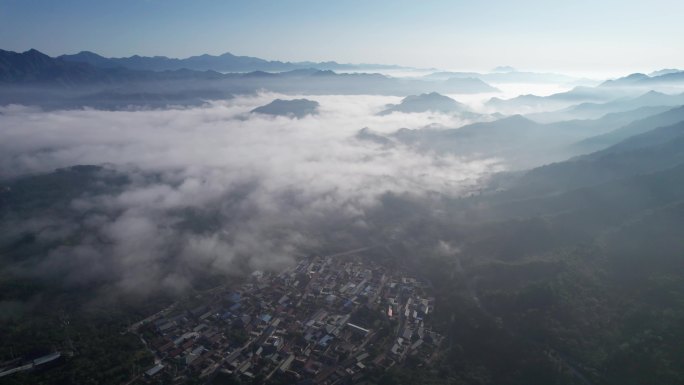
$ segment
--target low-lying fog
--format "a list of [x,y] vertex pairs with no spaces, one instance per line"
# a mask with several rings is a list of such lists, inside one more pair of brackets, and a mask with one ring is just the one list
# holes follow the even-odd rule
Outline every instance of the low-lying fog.
[[[74,219],[46,214],[14,223],[5,235],[34,230],[47,240],[73,240],[51,250],[39,267],[27,267],[27,274],[57,274],[76,283],[108,277],[118,286],[131,290],[165,287],[183,288],[196,270],[240,274],[251,269],[277,268],[307,248],[321,244],[314,232],[335,222],[336,229],[352,228],[373,231],[365,216],[387,192],[412,195],[439,194],[457,196],[468,192],[491,173],[506,167],[496,159],[471,161],[451,155],[422,154],[401,146],[388,147],[354,138],[359,129],[366,127],[378,132],[393,132],[402,127],[417,128],[432,124],[456,127],[469,122],[456,116],[430,113],[376,115],[386,104],[399,102],[400,98],[373,96],[309,96],[321,104],[318,114],[296,119],[249,113],[254,108],[265,104],[282,95],[265,94],[213,102],[203,107],[156,110],[118,111],[80,110],[45,112],[17,105],[0,110],[0,173],[4,178],[31,173],[39,173],[80,164],[103,165],[132,177],[123,190],[95,194],[87,191],[69,203]],[[192,229],[182,224],[189,210],[201,221],[213,224]]]

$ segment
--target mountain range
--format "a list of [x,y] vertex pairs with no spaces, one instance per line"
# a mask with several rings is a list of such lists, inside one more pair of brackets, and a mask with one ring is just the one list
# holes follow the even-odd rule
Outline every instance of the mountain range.
[[439,71],[425,76],[426,79],[439,80],[443,80],[451,78],[477,78],[489,83],[499,84],[514,83],[551,84],[566,84],[589,85],[595,85],[596,81],[561,74],[549,73],[543,73],[524,71],[518,71],[510,67],[497,67],[490,73]]
[[528,115],[532,120],[547,121],[557,121],[571,119],[594,119],[609,113],[622,112],[639,108],[645,107],[668,106],[672,107],[684,104],[684,93],[672,94],[666,94],[655,91],[649,91],[635,97],[622,97],[609,101],[600,103],[590,102],[581,103],[561,110]]
[[261,71],[223,74],[212,70],[202,71],[183,69],[153,71],[116,67],[96,66],[90,63],[69,61],[62,58],[53,58],[36,50],[31,50],[21,53],[0,50],[0,84],[4,85],[0,90],[0,104],[15,104],[38,105],[47,108],[68,108],[77,107],[116,108],[127,105],[153,107],[168,105],[194,105],[208,99],[225,98],[235,94],[249,94],[264,90],[288,94],[363,94],[404,96],[419,93],[433,92],[452,93],[470,93],[489,92],[495,88],[478,79],[454,79],[446,81],[433,81],[392,77],[374,73],[340,73],[312,68],[302,68],[276,73]]
[[247,72],[258,71],[279,72],[310,68],[322,70],[348,71],[367,70],[407,69],[409,68],[393,65],[371,64],[341,64],[333,61],[323,62],[293,62],[271,61],[255,57],[243,56],[237,56],[230,53],[225,53],[217,56],[205,54],[181,59],[162,56],[155,56],[151,57],[135,55],[129,57],[113,58],[108,58],[89,51],[82,51],[76,54],[62,55],[57,58],[70,62],[87,63],[99,68],[115,68],[120,67],[137,70],[163,71],[185,69],[200,71],[237,72]]
[[657,84],[680,84],[684,82],[684,71],[669,69],[663,69],[665,70],[656,71],[648,75],[641,73],[634,73],[627,76],[616,79],[606,81],[600,84],[601,87],[624,87],[647,86]]
[[[654,127],[659,127],[668,126],[679,122],[684,121],[684,105],[676,108],[662,107],[657,107],[657,109],[666,109],[660,113],[634,120],[634,121],[619,128],[603,134],[587,138],[573,145],[579,151],[583,153],[588,153],[602,149],[618,143],[630,137],[644,133],[650,130]],[[648,110],[653,112],[653,107]]]
[[120,67],[112,68],[99,68],[88,63],[72,62],[53,58],[34,49],[22,53],[0,50],[0,83],[27,85],[46,85],[73,86],[108,84],[115,84],[145,81],[203,80],[218,80],[224,76],[214,71],[193,71],[185,69],[171,70],[158,72],[148,71],[136,71]]
[[584,154],[613,145],[630,136],[641,133],[663,124],[671,124],[684,120],[684,110],[678,108],[671,111],[666,107],[650,107],[609,114],[598,119],[574,120],[549,123],[539,123],[517,114],[493,121],[470,124],[458,128],[428,127],[416,129],[401,129],[392,134],[384,136],[366,129],[361,130],[357,135],[357,139],[371,141],[385,146],[397,143],[409,146],[419,151],[431,152],[483,159],[499,159],[512,170],[521,170],[551,162],[561,161],[573,156]]

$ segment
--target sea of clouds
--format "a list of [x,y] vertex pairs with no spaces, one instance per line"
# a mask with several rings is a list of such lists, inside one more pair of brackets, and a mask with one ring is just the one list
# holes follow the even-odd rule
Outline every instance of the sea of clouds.
[[[31,266],[25,271],[62,275],[67,283],[81,284],[105,279],[126,290],[138,291],[160,288],[184,289],[195,276],[208,272],[239,276],[255,269],[278,269],[289,264],[296,255],[325,247],[321,233],[348,229],[376,231],[366,217],[387,193],[420,197],[437,195],[458,196],[469,193],[492,173],[504,167],[495,159],[473,161],[455,156],[416,152],[405,146],[384,146],[354,137],[363,126],[376,132],[391,133],[400,128],[420,128],[426,126],[458,127],[470,122],[458,116],[431,113],[376,115],[386,104],[399,102],[399,98],[376,96],[323,96],[307,97],[320,103],[320,113],[300,119],[253,114],[248,111],[282,96],[270,93],[211,102],[202,107],[114,111],[89,110],[43,111],[21,106],[4,107],[0,112],[0,177],[7,179],[78,165],[105,165],[106,169],[130,177],[123,189],[95,194],[85,192],[68,203],[78,221],[47,216],[30,218],[10,225],[14,234],[31,231],[56,244],[38,266]],[[189,225],[188,212],[196,219]],[[61,239],[78,239],[64,244]]]

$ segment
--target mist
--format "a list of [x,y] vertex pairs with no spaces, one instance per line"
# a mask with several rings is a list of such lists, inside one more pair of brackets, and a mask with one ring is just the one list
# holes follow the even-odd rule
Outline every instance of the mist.
[[[471,160],[450,154],[417,152],[406,146],[388,147],[355,139],[355,135],[363,126],[383,134],[402,128],[419,128],[430,125],[458,126],[471,122],[456,115],[430,113],[376,115],[386,104],[398,101],[395,97],[365,96],[305,96],[320,103],[320,113],[299,119],[250,113],[249,111],[282,95],[269,93],[212,102],[200,107],[151,110],[100,111],[96,110],[43,111],[21,106],[4,107],[0,116],[0,173],[5,178],[44,173],[76,165],[102,165],[95,178],[123,175],[126,181],[104,192],[86,190],[66,202],[68,216],[56,218],[47,214],[18,219],[5,236],[6,240],[34,230],[45,240],[58,244],[38,266],[20,266],[16,270],[24,274],[57,275],[70,285],[103,281],[125,292],[147,293],[162,289],[185,290],[195,276],[209,273],[239,278],[255,270],[275,270],[292,263],[295,256],[326,248],[335,231],[345,233],[378,231],[367,220],[367,213],[377,207],[385,194],[425,197],[436,195],[458,197],[473,191],[492,173],[506,168],[498,159]],[[78,239],[75,244],[64,245],[66,239]],[[326,235],[320,229],[334,230]]]

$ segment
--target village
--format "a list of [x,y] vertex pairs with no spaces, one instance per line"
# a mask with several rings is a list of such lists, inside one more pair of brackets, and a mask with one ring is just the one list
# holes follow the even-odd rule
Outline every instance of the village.
[[240,286],[216,290],[199,298],[196,306],[187,309],[178,307],[155,314],[136,324],[132,329],[156,356],[156,364],[139,377],[137,383],[182,383],[190,378],[206,383],[225,378],[251,383],[299,383],[332,384],[350,383],[362,379],[370,370],[383,370],[403,363],[410,357],[418,362],[427,362],[435,355],[443,338],[430,328],[430,318],[434,310],[434,299],[429,295],[430,285],[400,271],[393,271],[355,255],[302,258],[293,268],[277,273],[256,272]]

